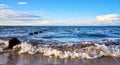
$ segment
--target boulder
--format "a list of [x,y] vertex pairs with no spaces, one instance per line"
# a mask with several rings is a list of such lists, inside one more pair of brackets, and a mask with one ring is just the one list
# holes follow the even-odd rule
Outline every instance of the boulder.
[[16,38],[13,38],[9,40],[9,43],[8,48],[10,49],[14,48],[12,47],[21,43],[21,41]]

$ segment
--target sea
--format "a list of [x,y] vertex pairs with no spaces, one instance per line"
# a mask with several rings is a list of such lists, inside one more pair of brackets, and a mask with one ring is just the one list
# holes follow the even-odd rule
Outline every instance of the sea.
[[[0,65],[120,65],[120,26],[0,26]],[[21,41],[21,44],[19,44],[13,47],[13,49],[4,49],[7,48],[9,44],[9,40],[13,38],[16,38]]]

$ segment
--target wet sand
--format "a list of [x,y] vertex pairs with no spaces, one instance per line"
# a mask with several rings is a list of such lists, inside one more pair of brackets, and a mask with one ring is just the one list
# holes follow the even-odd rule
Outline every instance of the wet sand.
[[102,58],[87,60],[89,59],[64,59],[52,58],[44,56],[40,54],[32,54],[34,55],[26,54],[19,54],[12,52],[7,52],[5,53],[0,53],[0,65],[120,65],[120,58],[108,57],[102,57]]

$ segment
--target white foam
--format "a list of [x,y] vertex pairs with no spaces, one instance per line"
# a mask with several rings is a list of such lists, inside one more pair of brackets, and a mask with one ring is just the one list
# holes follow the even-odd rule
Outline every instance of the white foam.
[[[14,49],[13,50],[17,48],[21,48],[20,49],[18,52],[19,54],[26,53],[31,54],[40,53],[44,53],[42,54],[49,57],[64,58],[79,58],[84,59],[84,58],[88,59],[92,59],[99,58],[105,56],[109,56],[120,57],[120,45],[110,44],[112,45],[99,44],[96,42],[87,42],[77,43],[71,44],[72,43],[62,44],[58,44],[54,45],[54,43],[52,46],[48,45],[39,45],[41,44],[35,45],[33,46],[32,44],[25,42],[23,43],[22,43],[19,45],[14,46]],[[0,52],[5,51],[3,50],[6,46],[7,48],[8,42],[9,41],[6,41],[0,40]],[[87,45],[85,44],[89,44],[89,46],[87,46],[81,47],[80,45]],[[108,41],[103,41],[103,42],[107,42]],[[90,44],[94,44],[95,45],[90,45]],[[102,42],[101,40],[100,43],[102,43]],[[109,40],[108,42],[110,43]],[[80,44],[78,45],[76,44]],[[77,46],[77,49],[76,47]]]
[[[16,47],[20,47],[22,49],[18,52],[20,53],[24,53],[35,54],[37,51],[38,53],[37,48],[36,46],[32,46],[31,44],[23,43],[21,45],[17,45]],[[15,48],[15,47],[14,46],[14,48]]]
[[32,46],[31,44],[23,43],[22,44],[17,46],[17,47],[21,47],[21,50],[19,51],[20,55],[21,53],[25,53],[34,54],[38,52],[43,53],[43,55],[51,57],[53,57],[53,56],[57,58],[57,57],[60,58],[78,58],[85,59],[83,58],[89,59],[93,59],[98,58],[104,56],[109,56],[120,57],[120,45],[114,45],[106,46],[103,44],[95,44],[95,46],[92,46],[78,49],[74,49],[71,51],[68,50],[67,52],[67,50],[63,51],[61,51],[55,48],[49,47],[49,45],[45,45],[41,46],[38,45],[38,47],[36,46]]
[[7,46],[8,48],[8,41],[5,41],[0,39],[0,52],[4,51],[2,50],[5,49]]

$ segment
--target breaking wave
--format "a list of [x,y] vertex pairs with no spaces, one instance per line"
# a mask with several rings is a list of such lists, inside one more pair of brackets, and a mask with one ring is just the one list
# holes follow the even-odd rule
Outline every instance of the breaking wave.
[[[63,58],[61,59],[68,58],[73,58],[88,59],[93,59],[100,58],[105,56],[120,57],[120,40],[118,39],[106,39],[102,40],[88,41],[84,41],[77,43],[73,43],[57,44],[40,44],[33,42],[35,43],[25,42],[24,42],[19,45],[13,46],[15,47],[11,50],[14,51],[18,51],[15,53],[24,54],[22,53],[34,54],[39,53],[44,55],[45,56],[59,58]],[[0,40],[0,52],[7,51],[5,50],[3,49],[6,48],[8,45],[8,41]]]

